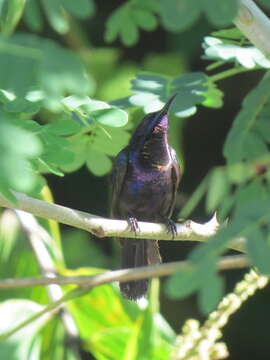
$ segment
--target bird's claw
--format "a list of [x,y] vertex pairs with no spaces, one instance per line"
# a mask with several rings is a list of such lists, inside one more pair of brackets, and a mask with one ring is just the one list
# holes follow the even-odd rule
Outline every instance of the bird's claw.
[[137,219],[135,217],[129,216],[127,219],[129,226],[132,232],[133,231],[135,234],[135,235],[140,231]]
[[171,234],[172,236],[172,240],[174,240],[174,239],[177,235],[177,229],[176,225],[173,220],[169,219],[166,219],[166,222],[167,232]]

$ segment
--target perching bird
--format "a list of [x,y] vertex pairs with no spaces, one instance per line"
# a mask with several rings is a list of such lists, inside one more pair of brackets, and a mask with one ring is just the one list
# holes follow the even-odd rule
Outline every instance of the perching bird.
[[[170,219],[175,203],[176,193],[180,179],[180,170],[175,151],[168,145],[168,109],[174,98],[174,95],[160,111],[147,114],[136,129],[127,147],[122,150],[116,157],[112,176],[112,217],[118,219],[127,219],[133,231],[139,231],[137,221],[165,222],[174,237],[176,229],[175,225]],[[157,241],[144,239],[124,239],[120,239],[122,247],[122,268],[132,268],[154,264],[161,263],[161,259]],[[139,280],[120,283],[120,289],[123,296],[131,300],[136,300],[146,295],[148,284],[148,279]]]

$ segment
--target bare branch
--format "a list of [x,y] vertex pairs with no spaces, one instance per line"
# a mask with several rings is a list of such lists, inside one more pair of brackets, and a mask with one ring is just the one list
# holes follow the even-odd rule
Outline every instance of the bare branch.
[[[109,271],[93,276],[59,276],[51,277],[29,278],[21,278],[0,279],[0,289],[20,288],[24,287],[41,286],[52,284],[64,285],[71,284],[75,284],[83,287],[92,288],[97,286],[115,281],[123,282],[123,281],[166,276],[176,272],[177,271],[186,269],[191,267],[192,265],[186,261],[182,261],[178,262],[174,262],[162,264],[131,269]],[[243,255],[236,255],[234,256],[226,256],[220,259],[218,266],[219,270],[225,270],[241,268],[249,266],[249,261],[247,257]]]
[[238,14],[234,21],[235,24],[244,35],[260,50],[264,53],[269,56],[270,54],[270,40],[269,36],[270,32],[270,21],[269,19],[252,0],[240,0],[240,6]]
[[[0,207],[14,208],[28,212],[36,216],[54,220],[58,222],[88,231],[98,237],[112,237],[139,238],[161,240],[188,241],[199,241],[204,242],[210,237],[216,234],[219,227],[215,214],[211,220],[203,224],[200,224],[190,220],[176,224],[177,230],[177,236],[173,239],[164,224],[143,222],[139,222],[140,232],[136,234],[130,229],[127,221],[121,220],[114,220],[97,216],[69,208],[59,205],[53,204],[27,196],[23,194],[13,192],[18,202],[12,203],[0,194]],[[244,252],[245,239],[236,239],[229,247],[238,251]]]
[[[31,246],[40,268],[41,272],[44,276],[44,279],[51,279],[56,277],[57,270],[54,263],[52,256],[48,250],[48,248],[52,248],[53,241],[51,237],[48,233],[37,221],[33,215],[20,210],[14,210],[20,222],[22,227],[26,234]],[[67,309],[63,305],[53,310],[61,310],[60,315],[66,332],[69,338],[69,343],[77,360],[81,359],[79,348],[80,347],[79,334],[75,321]],[[63,289],[57,284],[46,284],[48,295],[53,304],[63,297]],[[59,258],[58,254],[55,255]]]

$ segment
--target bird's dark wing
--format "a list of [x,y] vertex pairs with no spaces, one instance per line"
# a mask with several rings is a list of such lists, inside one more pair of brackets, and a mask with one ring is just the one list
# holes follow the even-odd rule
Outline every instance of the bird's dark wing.
[[177,159],[175,150],[172,148],[170,148],[170,150],[173,162],[172,165],[172,169],[171,176],[173,188],[172,191],[172,200],[171,202],[168,216],[170,217],[174,209],[175,204],[176,196],[177,191],[181,177],[180,168],[179,163]]
[[112,198],[111,209],[112,217],[116,218],[120,216],[118,208],[118,201],[121,191],[125,176],[127,171],[128,159],[128,152],[129,154],[128,148],[124,148],[118,155],[115,160],[111,181],[112,181]]

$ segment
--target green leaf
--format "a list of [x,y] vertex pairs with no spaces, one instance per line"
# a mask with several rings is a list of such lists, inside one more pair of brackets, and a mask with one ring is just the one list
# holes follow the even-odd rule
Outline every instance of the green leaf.
[[270,68],[270,62],[261,51],[254,47],[250,46],[242,46],[230,43],[218,38],[206,36],[204,39],[203,47],[205,51],[205,55],[204,58],[209,59],[221,60],[227,62],[236,62],[249,69],[251,69],[258,65],[264,68]]
[[208,212],[210,213],[214,211],[226,196],[229,190],[229,185],[227,177],[226,179],[226,174],[224,170],[220,168],[216,168],[212,173],[210,178],[209,183],[206,202],[206,207]]
[[201,9],[200,3],[196,0],[160,0],[160,12],[161,20],[165,28],[171,31],[182,31],[186,29],[195,23],[195,22],[199,17]]
[[262,110],[260,114],[259,121],[256,122],[254,130],[259,136],[260,138],[264,139],[265,142],[270,143],[270,127],[268,115],[268,106],[266,106],[265,109],[267,111]]
[[262,138],[258,136],[255,132],[251,131],[246,135],[246,136],[243,143],[242,144],[243,148],[241,149],[243,150],[245,154],[245,158],[247,158],[251,160],[255,160],[259,158],[263,157],[268,154],[268,149],[267,145]]
[[187,73],[173,79],[168,76],[162,76],[159,74],[144,72],[137,75],[136,79],[132,81],[132,89],[135,94],[129,97],[129,102],[134,105],[143,106],[146,113],[160,110],[171,95],[177,95],[170,108],[170,109],[176,116],[185,117],[193,115],[196,111],[196,104],[205,104],[206,106],[217,107],[222,104],[222,92],[216,89],[215,86],[205,74],[200,72]]
[[200,275],[196,268],[192,268],[180,271],[179,271],[174,274],[167,280],[166,285],[166,292],[169,297],[174,298],[182,298],[190,295],[198,289],[200,285]]
[[[25,130],[10,124],[3,119],[0,125],[0,166],[1,170],[0,177],[0,190],[3,194],[8,193],[8,188],[19,191],[28,192],[34,187],[37,181],[37,176],[34,172],[30,161],[38,156],[42,150],[42,146],[40,141],[36,136]],[[1,189],[1,184],[5,187]]]
[[92,111],[90,114],[98,123],[109,126],[116,127],[121,127],[125,125],[128,121],[128,117],[127,113],[123,110],[115,108],[112,108],[108,109],[103,109]]
[[235,200],[235,204],[234,215],[235,219],[242,223],[242,226],[248,226],[248,223],[254,223],[254,225],[260,221],[261,221],[263,216],[269,211],[269,207],[267,201],[269,197],[269,192],[265,186],[262,183],[260,178],[258,178],[253,181],[238,189],[238,190],[234,196]]
[[63,120],[59,120],[46,126],[46,130],[50,133],[54,134],[55,135],[63,135],[61,136],[67,135],[71,135],[78,132],[81,128],[76,122],[70,119],[65,119]]
[[15,30],[16,26],[20,20],[21,17],[23,13],[25,4],[25,0],[9,0],[5,2],[5,16],[1,15],[1,32],[5,35],[11,35],[11,33]]
[[191,107],[204,101],[205,100],[204,93],[207,89],[206,83],[207,79],[206,75],[202,73],[197,73],[188,73],[176,78],[172,81],[172,92],[177,94],[175,99],[171,107],[171,110],[176,113],[183,110]]
[[107,103],[102,101],[95,100],[88,97],[73,96],[69,96],[62,101],[69,110],[73,112],[73,118],[82,126],[94,126],[94,120],[100,124],[115,127],[121,127],[125,125],[128,121],[128,114],[124,110],[117,108],[113,107]]
[[113,42],[117,37],[121,30],[122,25],[125,17],[126,15],[126,5],[123,5],[115,10],[110,16],[106,23],[105,37],[105,41],[108,42]]
[[4,12],[4,8],[5,0],[0,0],[0,16],[2,16]]
[[[1,88],[17,95],[17,96],[22,95],[23,96],[32,88],[38,68],[39,60],[39,56],[42,56],[42,52],[32,46],[34,37],[30,36],[25,36],[20,34],[16,34],[8,38],[4,38],[0,39],[1,52],[0,63],[0,68],[5,69],[5,71],[1,71],[0,76]],[[17,71],[19,67],[21,71]]]
[[64,177],[64,173],[58,169],[58,167],[50,163],[45,161],[43,158],[39,158],[38,160],[39,170],[41,172],[50,172],[58,176]]
[[52,147],[53,149],[53,147],[65,148],[68,146],[68,141],[66,138],[59,136],[53,134],[47,131],[47,127],[46,125],[42,127],[42,131],[40,135],[40,137],[43,141],[45,145],[44,147],[48,150]]
[[95,4],[93,0],[77,0],[75,3],[74,0],[60,0],[61,4],[65,10],[69,12],[74,16],[78,18],[83,19],[87,18],[93,15],[95,11]]
[[42,4],[43,6],[49,22],[55,31],[56,31],[61,34],[65,34],[69,29],[69,25],[62,8],[61,0],[42,0]]
[[103,176],[110,172],[112,168],[112,163],[108,156],[103,153],[95,151],[90,145],[87,152],[86,164],[88,168],[94,175],[99,176]]
[[41,157],[41,159],[47,163],[49,163],[58,166],[66,165],[74,161],[74,155],[71,151],[66,148],[62,148],[55,145],[56,146],[51,145],[48,151],[45,152]]
[[210,78],[208,78],[207,85],[207,89],[204,93],[205,99],[202,103],[203,106],[214,108],[218,108],[222,107],[223,103],[223,99],[222,101],[223,96],[223,92],[219,89],[217,89],[216,84],[212,82]]
[[238,8],[238,0],[227,0],[223,2],[217,2],[210,0],[201,0],[201,3],[206,15],[212,24],[218,26],[225,26],[231,24],[233,19],[234,19],[237,14]]
[[65,348],[64,350],[65,336],[65,330],[62,323],[61,318],[55,316],[51,321],[47,323],[41,331],[40,335],[42,339],[41,346],[41,352],[40,356],[38,360],[62,359],[69,360],[77,360],[72,357],[70,359],[68,351],[67,353]]
[[43,21],[41,11],[40,4],[38,1],[34,0],[27,0],[26,3],[25,10],[23,16],[24,16],[24,20],[31,30],[37,32],[41,31],[43,28]]
[[137,9],[135,9],[132,13],[134,20],[138,26],[145,30],[151,31],[155,29],[157,27],[158,23],[156,18],[150,11],[146,11],[139,8]]
[[157,21],[155,15],[152,13],[156,10],[157,4],[147,0],[143,2],[138,1],[134,3],[132,1],[128,1],[114,11],[111,15],[106,23],[105,41],[110,42],[114,41],[119,36],[124,45],[128,46],[132,46],[138,41],[139,35],[139,31],[138,27],[148,31],[154,30],[157,26]]
[[234,28],[224,29],[217,31],[211,33],[212,36],[215,37],[223,39],[236,40],[242,40],[244,37],[243,33],[237,28],[236,27]]
[[221,276],[220,276],[215,273],[210,276],[209,277],[207,282],[206,280],[204,284],[200,289],[198,302],[199,300],[199,307],[203,314],[207,314],[212,311],[214,310],[218,303],[221,299],[224,293],[224,282]]
[[255,131],[260,128],[260,117],[265,118],[265,113],[270,107],[270,94],[268,90],[270,85],[270,76],[268,75],[263,78],[255,89],[252,90],[246,97],[243,102],[242,108],[235,120],[225,142],[223,152],[229,163],[229,164],[236,163],[245,159],[255,159],[267,154],[268,150],[263,138],[258,135]]
[[192,263],[197,264],[206,263],[219,255],[225,251],[227,244],[239,234],[242,228],[242,222],[232,220],[230,224],[225,228],[221,228],[217,234],[209,239],[207,243],[196,246],[190,255],[189,259]]
[[61,48],[52,42],[48,42],[43,46],[44,55],[41,62],[39,75],[40,77],[41,86],[47,97],[45,99],[46,105],[53,109],[58,110],[64,94],[69,93],[73,93],[81,95],[86,95],[91,89],[93,85],[90,80],[86,75],[82,63],[78,57],[70,51]]
[[127,145],[130,138],[130,134],[124,130],[116,128],[112,128],[106,127],[106,134],[100,127],[96,130],[95,135],[91,140],[91,147],[97,151],[111,156],[115,156]]
[[[129,359],[129,346],[133,347],[130,350],[131,356],[134,356],[137,349],[137,359],[148,359],[152,358],[158,360],[167,359],[170,353],[175,340],[175,336],[170,327],[159,313],[153,313],[147,309],[141,310],[137,303],[128,301],[119,296],[119,292],[116,287],[110,284],[106,284],[95,288],[88,294],[73,301],[67,303],[68,309],[74,318],[79,330],[80,336],[85,343],[85,347],[96,359],[109,359],[114,360],[125,359]],[[96,275],[100,270],[87,268],[74,271],[65,270],[63,275],[75,276],[76,275]]]
[[3,110],[7,112],[18,113],[20,112],[25,113],[33,114],[37,113],[40,109],[41,105],[40,102],[32,102],[27,100],[27,99],[20,97],[19,97],[14,100],[9,102],[4,105]]
[[253,167],[249,164],[246,164],[242,162],[238,162],[240,163],[235,163],[227,166],[226,169],[226,173],[230,182],[235,184],[239,184],[243,183],[248,180],[253,176],[254,176],[254,171]]
[[270,274],[270,261],[269,263],[270,255],[270,248],[263,233],[260,229],[257,228],[248,234],[247,243],[247,249],[248,255],[252,262],[254,266],[256,266],[261,273],[268,275]]
[[61,164],[61,169],[66,172],[73,172],[79,169],[85,163],[87,154],[87,145],[89,141],[89,137],[84,135],[83,136],[75,137],[71,139],[68,140],[68,144],[67,147],[73,154],[73,160],[71,161],[67,164]]
[[18,202],[17,201],[17,199],[10,190],[9,188],[10,188],[7,184],[6,180],[5,182],[0,176],[0,192],[5,198],[14,203]]
[[146,73],[139,73],[136,77],[136,79],[132,80],[131,84],[132,86],[132,90],[136,92],[144,92],[159,95],[165,95],[165,89],[163,89],[167,86],[170,79],[169,77],[160,75],[161,74],[148,73],[144,72]]
[[137,42],[139,37],[139,33],[138,29],[136,25],[131,18],[127,17],[125,19],[125,23],[124,23],[120,33],[120,37],[124,45],[128,46],[132,46],[133,45]]
[[1,54],[0,61],[0,67],[6,70],[0,73],[0,81],[3,89],[14,95],[10,100],[14,100],[16,96],[18,97],[27,95],[27,100],[34,102],[34,94],[33,89],[39,88],[35,93],[35,98],[39,92],[39,101],[43,101],[45,106],[55,111],[62,110],[63,106],[61,102],[63,96],[71,93],[75,95],[85,95],[93,90],[93,83],[90,78],[86,74],[84,67],[80,59],[70,51],[61,47],[52,41],[43,39],[36,36],[23,34],[17,34],[11,37],[0,39]]

